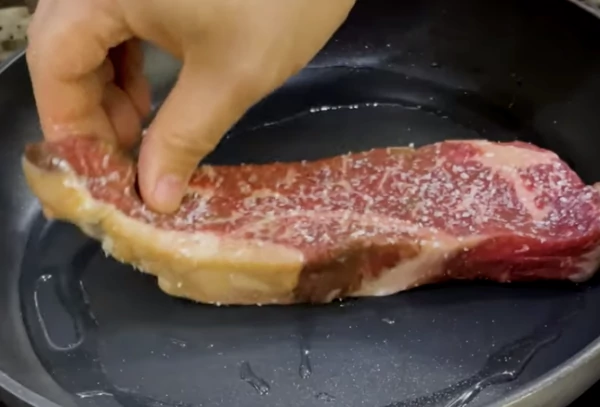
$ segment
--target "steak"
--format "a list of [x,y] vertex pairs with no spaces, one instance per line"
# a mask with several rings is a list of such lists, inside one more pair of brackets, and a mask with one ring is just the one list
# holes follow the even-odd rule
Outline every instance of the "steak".
[[546,280],[585,281],[593,275],[600,263],[600,187],[585,185],[575,172],[553,152],[522,142],[496,143],[483,140],[446,141],[417,148],[382,148],[312,161],[232,166],[200,166],[193,176],[179,211],[172,214],[157,214],[145,206],[136,190],[136,162],[111,145],[93,138],[72,138],[57,142],[44,142],[27,146],[23,161],[27,182],[49,218],[70,222],[101,243],[105,252],[120,261],[158,277],[159,287],[168,294],[206,303],[255,304],[325,303],[342,297],[385,296],[422,285],[457,279],[483,279],[499,282]]

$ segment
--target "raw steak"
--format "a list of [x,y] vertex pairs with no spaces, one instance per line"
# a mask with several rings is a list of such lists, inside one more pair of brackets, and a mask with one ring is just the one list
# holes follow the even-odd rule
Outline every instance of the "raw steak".
[[592,276],[600,262],[600,194],[597,186],[586,186],[574,172],[552,152],[522,142],[448,141],[419,148],[385,148],[328,158],[312,162],[275,163],[267,165],[201,166],[194,175],[180,210],[172,215],[156,214],[144,206],[135,189],[135,162],[109,145],[91,138],[73,138],[60,142],[29,145],[22,163],[29,185],[41,202],[47,216],[76,224],[89,235],[101,241],[105,251],[120,261],[157,276],[160,288],[169,294],[207,303],[236,304],[285,304],[303,302],[327,302],[349,296],[385,296],[425,284],[454,279],[485,279],[502,282],[544,279],[583,281]]

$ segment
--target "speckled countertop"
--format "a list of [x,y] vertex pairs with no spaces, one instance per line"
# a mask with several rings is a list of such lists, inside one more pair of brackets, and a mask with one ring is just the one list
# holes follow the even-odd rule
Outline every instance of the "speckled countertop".
[[14,53],[24,48],[26,44],[26,32],[31,16],[26,6],[14,5],[19,3],[23,4],[23,1],[19,2],[7,0],[0,0],[0,63],[8,58]]

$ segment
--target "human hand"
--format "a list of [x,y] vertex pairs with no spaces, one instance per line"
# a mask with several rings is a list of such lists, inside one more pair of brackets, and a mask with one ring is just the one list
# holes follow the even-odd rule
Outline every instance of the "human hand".
[[176,84],[160,109],[142,141],[138,165],[138,176],[142,198],[152,209],[170,213],[178,208],[188,180],[200,160],[216,146],[225,132],[255,103],[305,66],[324,45],[346,18],[355,0],[153,0],[40,0],[29,28],[27,58],[43,133],[48,141],[74,135],[94,135],[108,138],[128,149],[136,144],[141,134],[141,122],[150,113],[150,90],[142,72],[143,62],[139,39],[155,44],[183,61],[183,66]]

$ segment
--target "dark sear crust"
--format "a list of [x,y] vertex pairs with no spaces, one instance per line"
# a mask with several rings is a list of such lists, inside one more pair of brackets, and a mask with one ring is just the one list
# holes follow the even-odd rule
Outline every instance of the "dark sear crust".
[[317,263],[309,263],[302,269],[294,295],[298,302],[327,303],[335,299],[341,299],[360,289],[363,280],[377,278],[372,273],[390,269],[401,262],[411,259],[419,254],[419,248],[414,244],[407,243],[402,245],[382,244],[374,244],[367,246],[346,247],[343,251],[329,254],[327,258]]
[[192,177],[180,210],[169,215],[154,213],[143,204],[136,189],[136,163],[132,158],[105,142],[91,138],[70,138],[59,142],[33,144],[26,149],[23,163],[27,181],[48,215],[74,224],[102,242],[105,250],[120,260],[158,277],[160,287],[169,294],[203,302],[229,304],[281,304],[311,302],[322,303],[349,296],[388,295],[420,285],[451,279],[486,279],[501,282],[541,279],[568,279],[580,282],[592,276],[600,262],[600,194],[597,187],[586,185],[556,154],[522,142],[494,143],[483,140],[442,142],[418,148],[383,148],[307,162],[228,166],[201,166]]

